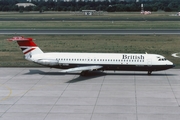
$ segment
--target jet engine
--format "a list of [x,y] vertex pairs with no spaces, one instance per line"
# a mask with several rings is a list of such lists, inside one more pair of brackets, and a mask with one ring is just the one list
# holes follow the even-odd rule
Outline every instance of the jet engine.
[[37,63],[42,65],[49,66],[54,66],[58,65],[58,61],[56,60],[49,60],[41,59],[37,61]]

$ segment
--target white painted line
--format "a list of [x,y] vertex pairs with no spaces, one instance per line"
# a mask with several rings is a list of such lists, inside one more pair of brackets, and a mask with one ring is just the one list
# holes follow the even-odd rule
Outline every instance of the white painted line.
[[180,54],[180,53],[173,53],[172,55],[173,57],[177,57],[180,58],[180,56],[177,55]]

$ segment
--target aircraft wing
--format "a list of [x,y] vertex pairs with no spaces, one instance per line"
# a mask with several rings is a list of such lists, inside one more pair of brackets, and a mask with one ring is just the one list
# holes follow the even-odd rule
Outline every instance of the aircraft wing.
[[64,70],[60,71],[61,72],[68,72],[81,71],[91,71],[99,69],[103,67],[104,66],[83,66],[81,67],[77,67]]

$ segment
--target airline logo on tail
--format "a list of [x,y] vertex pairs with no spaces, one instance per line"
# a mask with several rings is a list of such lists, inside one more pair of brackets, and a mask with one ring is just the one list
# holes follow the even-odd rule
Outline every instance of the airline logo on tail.
[[22,50],[24,54],[26,54],[34,50],[36,48],[31,48],[30,46],[30,48],[22,46],[21,49]]

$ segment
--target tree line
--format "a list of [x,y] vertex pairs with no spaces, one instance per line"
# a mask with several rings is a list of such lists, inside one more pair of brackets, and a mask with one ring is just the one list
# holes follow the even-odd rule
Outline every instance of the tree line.
[[81,0],[78,2],[77,2],[74,0],[70,2],[58,1],[59,2],[49,1],[47,2],[43,1],[37,2],[33,1],[32,3],[36,5],[36,6],[23,7],[19,7],[14,4],[16,4],[20,2],[24,2],[24,0],[1,0],[0,3],[0,11],[17,11],[21,12],[26,11],[41,11],[39,12],[48,11],[73,11],[90,10],[105,11],[112,12],[131,11],[141,11],[141,5],[143,2],[144,10],[147,11],[157,11],[159,10],[168,12],[175,11],[180,11],[180,0],[148,0],[141,2],[130,1],[128,2],[123,2],[118,0],[114,0],[110,2],[107,0],[101,2],[99,1],[97,2],[93,1],[89,1],[85,2]]

